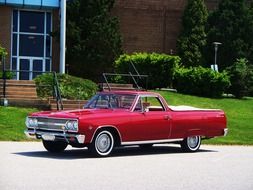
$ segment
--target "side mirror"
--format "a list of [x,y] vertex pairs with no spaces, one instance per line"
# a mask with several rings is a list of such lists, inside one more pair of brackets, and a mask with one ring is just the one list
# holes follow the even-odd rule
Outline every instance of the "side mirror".
[[146,107],[143,111],[143,113],[149,112],[149,108]]

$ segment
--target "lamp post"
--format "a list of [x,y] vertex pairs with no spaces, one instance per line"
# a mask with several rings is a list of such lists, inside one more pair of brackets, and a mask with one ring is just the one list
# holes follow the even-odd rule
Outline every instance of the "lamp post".
[[217,58],[218,46],[223,44],[219,42],[213,42],[214,47],[215,51],[214,65],[211,65],[211,68],[216,71],[218,72]]

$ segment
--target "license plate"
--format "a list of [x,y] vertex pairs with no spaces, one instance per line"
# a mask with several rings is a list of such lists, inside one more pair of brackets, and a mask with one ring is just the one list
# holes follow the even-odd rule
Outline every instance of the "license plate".
[[43,134],[42,137],[43,140],[50,141],[54,141],[55,140],[55,136],[50,134]]

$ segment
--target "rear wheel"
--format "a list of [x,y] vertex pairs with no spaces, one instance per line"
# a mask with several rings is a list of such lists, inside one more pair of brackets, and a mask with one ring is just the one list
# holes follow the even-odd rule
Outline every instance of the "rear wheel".
[[110,154],[113,150],[114,146],[114,138],[111,132],[110,132],[106,130],[101,130],[95,137],[95,138],[92,143],[90,147],[92,152],[96,156],[104,157],[110,155]]
[[47,151],[54,153],[58,153],[64,151],[66,148],[68,144],[66,142],[58,141],[47,141],[43,140],[42,143],[43,141],[43,145]]
[[196,152],[199,148],[201,144],[201,137],[199,136],[191,136],[186,138],[182,141],[181,146],[182,150],[188,152]]

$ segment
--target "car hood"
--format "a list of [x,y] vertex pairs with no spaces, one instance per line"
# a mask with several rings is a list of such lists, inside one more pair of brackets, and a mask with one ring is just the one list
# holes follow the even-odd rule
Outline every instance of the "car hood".
[[102,114],[110,114],[114,112],[126,112],[127,110],[120,109],[114,110],[116,109],[79,109],[77,110],[58,111],[53,111],[55,112],[47,111],[39,112],[31,114],[31,116],[38,117],[58,118],[67,118],[65,119],[71,118],[69,119],[73,118],[77,119],[84,116]]

